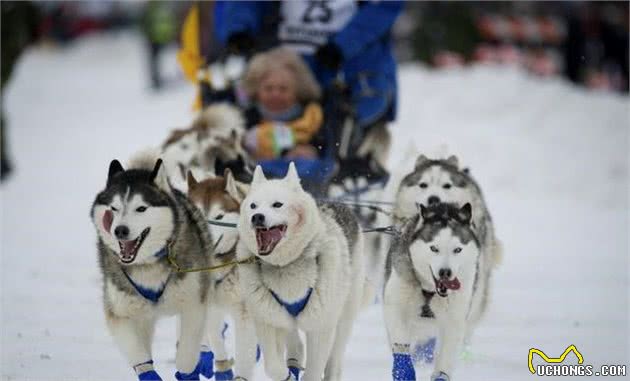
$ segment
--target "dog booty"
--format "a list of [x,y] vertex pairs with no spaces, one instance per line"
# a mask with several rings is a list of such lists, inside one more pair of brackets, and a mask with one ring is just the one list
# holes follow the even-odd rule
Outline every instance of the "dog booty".
[[138,376],[139,381],[162,381],[161,377],[153,370],[152,370],[141,373]]
[[199,361],[198,367],[201,375],[210,380],[214,375],[214,371],[213,367],[214,363],[214,355],[212,351],[208,350],[203,350],[206,348],[202,348]]
[[161,377],[155,371],[153,367],[153,362],[154,361],[150,360],[143,363],[138,364],[133,367],[138,377],[139,381],[162,381]]
[[289,372],[287,376],[283,381],[299,381],[299,380],[298,376],[297,376],[290,371]]
[[450,381],[450,377],[445,373],[440,371],[441,372],[435,372],[431,377],[431,381]]
[[229,381],[233,380],[234,377],[232,369],[230,369],[226,371],[218,371],[214,373],[214,374],[216,381]]
[[429,364],[433,362],[434,358],[434,352],[437,339],[434,337],[429,339],[425,343],[421,343],[416,346],[414,350],[414,360],[418,362],[423,362]]
[[410,354],[406,353],[393,353],[394,360],[393,358],[392,379],[395,381],[416,381],[415,369],[414,369],[412,360]]
[[300,368],[292,366],[288,367],[289,371],[294,378],[295,380],[299,380]]
[[287,360],[287,366],[290,373],[290,375],[294,376],[296,380],[299,380],[300,371],[303,370],[298,360],[294,358],[291,358]]
[[177,371],[175,375],[175,378],[179,381],[200,381],[199,375],[200,377],[199,365],[197,365],[197,366],[192,372],[187,374]]
[[216,381],[231,381],[234,377],[232,369],[233,363],[233,359],[229,359],[227,360],[217,360],[215,365],[215,370],[214,374]]

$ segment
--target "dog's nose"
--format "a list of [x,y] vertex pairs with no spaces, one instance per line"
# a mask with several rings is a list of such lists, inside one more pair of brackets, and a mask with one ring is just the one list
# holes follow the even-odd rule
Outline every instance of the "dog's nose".
[[428,203],[429,205],[436,204],[440,203],[440,201],[439,197],[435,196],[430,196],[428,199]]
[[263,214],[259,213],[253,215],[251,219],[252,224],[256,227],[264,227],[265,225],[265,217]]
[[127,238],[129,234],[129,228],[126,226],[124,225],[120,225],[115,228],[114,233],[116,237],[117,238],[121,240]]
[[452,272],[450,268],[443,268],[439,270],[439,274],[440,278],[449,279],[451,278],[452,274]]

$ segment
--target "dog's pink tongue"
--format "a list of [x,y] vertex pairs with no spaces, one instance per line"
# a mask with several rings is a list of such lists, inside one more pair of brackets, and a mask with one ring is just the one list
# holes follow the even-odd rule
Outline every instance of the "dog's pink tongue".
[[282,230],[279,228],[272,228],[268,230],[262,230],[258,232],[259,240],[258,238],[259,248],[261,252],[269,250],[270,247],[279,241],[282,237]]
[[442,283],[446,288],[454,290],[458,290],[461,286],[459,281],[458,278],[454,278],[453,280],[443,280]]
[[113,220],[113,214],[111,210],[106,210],[103,216],[103,218],[102,220],[104,229],[109,233],[110,231]]
[[134,248],[135,244],[135,240],[130,240],[128,241],[120,241],[122,244],[122,250],[121,254],[123,254],[123,256],[130,256]]
[[266,232],[266,239],[271,242],[275,242],[279,241],[282,237],[282,230],[279,228],[272,228]]

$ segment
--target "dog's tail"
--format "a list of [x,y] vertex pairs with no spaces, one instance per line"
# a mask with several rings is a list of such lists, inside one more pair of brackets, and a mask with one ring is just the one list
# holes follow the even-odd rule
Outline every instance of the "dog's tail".
[[141,169],[152,170],[154,167],[156,162],[160,157],[160,150],[157,148],[147,148],[133,154],[128,160],[126,168],[133,169]]

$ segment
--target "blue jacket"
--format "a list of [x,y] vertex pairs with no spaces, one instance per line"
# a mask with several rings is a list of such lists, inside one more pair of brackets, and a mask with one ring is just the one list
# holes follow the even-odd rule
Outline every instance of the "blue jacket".
[[[385,117],[389,121],[394,120],[397,101],[396,63],[391,50],[390,31],[397,17],[401,11],[403,2],[398,1],[361,2],[356,12],[344,28],[335,33],[329,40],[339,47],[344,58],[343,71],[347,82],[350,86],[359,126],[366,126]],[[218,8],[221,13],[214,16],[220,20],[217,32],[220,41],[225,43],[230,35],[237,32],[249,32],[253,37],[259,34],[263,24],[263,16],[273,13],[278,4],[274,2],[242,1],[227,1]],[[304,56],[322,86],[327,86],[335,74],[318,66],[312,56]]]

